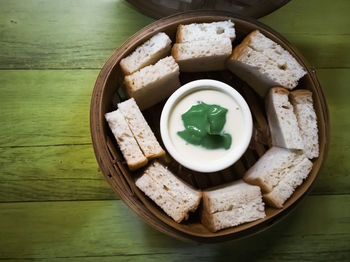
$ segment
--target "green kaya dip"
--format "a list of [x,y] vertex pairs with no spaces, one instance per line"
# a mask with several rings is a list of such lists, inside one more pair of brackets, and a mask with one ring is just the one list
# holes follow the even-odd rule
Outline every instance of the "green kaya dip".
[[232,143],[232,138],[230,134],[224,132],[223,129],[226,122],[226,116],[228,109],[215,104],[207,104],[201,101],[199,101],[197,105],[193,105],[190,109],[181,116],[185,129],[176,133],[189,144],[201,146],[207,149],[213,149],[224,148],[225,150],[229,149]]

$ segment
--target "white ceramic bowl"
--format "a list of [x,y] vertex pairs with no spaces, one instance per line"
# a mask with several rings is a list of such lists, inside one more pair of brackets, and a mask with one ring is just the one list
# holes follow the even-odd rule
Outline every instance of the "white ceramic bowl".
[[[214,80],[204,79],[190,82],[181,87],[172,94],[167,101],[162,111],[160,122],[160,131],[163,142],[169,154],[179,163],[185,167],[192,170],[205,173],[220,171],[234,164],[245,152],[251,140],[253,124],[252,123],[252,118],[250,110],[244,98],[232,87],[222,82]],[[233,99],[240,108],[243,117],[244,131],[227,152],[226,152],[219,158],[212,161],[192,161],[189,157],[182,154],[174,144],[169,131],[169,120],[176,105],[183,99],[190,94],[201,90],[212,90],[221,92]],[[220,105],[220,101],[216,104]]]

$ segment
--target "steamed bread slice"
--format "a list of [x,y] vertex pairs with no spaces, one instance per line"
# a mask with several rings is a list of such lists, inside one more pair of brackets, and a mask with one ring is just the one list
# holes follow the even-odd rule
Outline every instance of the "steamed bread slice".
[[235,37],[235,32],[234,23],[228,19],[227,21],[223,21],[208,23],[194,23],[186,25],[179,25],[177,29],[177,43],[175,43],[172,49],[172,54],[179,66],[181,71],[186,72],[196,72],[209,71],[224,70],[226,60],[230,55],[232,51],[232,42]]
[[179,65],[181,71],[186,72],[196,72],[207,71],[224,70],[226,60],[230,55],[232,51],[232,44],[230,38],[213,38],[208,38],[210,39],[197,41],[180,43],[175,43],[172,49],[172,55],[176,61]]
[[159,162],[155,161],[149,165],[141,177],[136,180],[136,186],[157,204],[168,215],[178,223],[185,219],[187,219],[190,211],[192,212],[196,210],[200,202],[202,194],[201,192],[196,190],[178,178],[169,170]]
[[111,130],[115,137],[119,147],[125,159],[130,170],[135,170],[147,164],[148,160],[144,155],[138,145],[128,125],[128,124],[120,110],[117,110],[112,112],[104,114]]
[[289,96],[294,109],[295,114],[297,119],[300,132],[304,144],[304,148],[303,150],[306,156],[310,159],[312,159],[319,156],[318,128],[317,125],[317,117],[313,105],[312,92],[304,89],[300,89],[290,92]]
[[262,200],[261,189],[257,186],[250,185],[241,180],[234,182],[234,183],[203,191],[203,207],[201,213],[201,221],[210,231],[215,232],[221,229],[238,225],[244,223],[253,221],[265,217],[264,204]]
[[180,87],[179,74],[179,67],[172,56],[168,56],[158,61],[156,64],[147,66],[137,71],[130,75],[125,76],[124,81],[126,87],[126,91],[129,97],[131,97],[135,99],[141,110],[147,109],[152,106],[169,97],[174,91]]
[[184,25],[179,25],[177,29],[176,40],[177,43],[190,42],[205,40],[207,40],[210,38],[228,38],[232,41],[236,38],[234,24],[230,19],[225,21],[221,21],[208,23],[195,23]]
[[289,91],[283,88],[271,88],[269,93],[266,99],[266,110],[270,131],[271,133],[272,145],[285,148],[292,149],[304,149],[304,143],[301,135],[296,116],[295,116],[292,104],[289,101]]
[[141,112],[137,104],[133,98],[132,98],[118,104],[118,107],[121,112],[126,120],[131,131],[143,153],[148,159],[152,159],[161,156],[165,154],[165,152],[160,145],[150,127]]
[[295,190],[309,174],[313,165],[311,161],[300,151],[294,151],[277,147],[272,147],[247,171],[243,178],[248,183],[260,186],[262,190],[264,199],[271,206],[278,208],[282,208],[285,201],[292,195]]
[[161,32],[152,37],[147,41],[140,46],[135,49],[136,50],[126,57],[121,60],[120,65],[124,73],[128,75],[146,66],[153,64],[170,53],[171,45],[171,39],[165,33]]
[[228,68],[235,74],[250,85],[260,96],[264,97],[268,92],[271,87],[278,86],[284,87],[290,90],[296,87],[300,78],[301,78],[307,73],[304,69],[289,52],[273,41],[262,34],[258,29],[248,34],[241,44],[235,47],[231,56],[228,60],[227,63]]

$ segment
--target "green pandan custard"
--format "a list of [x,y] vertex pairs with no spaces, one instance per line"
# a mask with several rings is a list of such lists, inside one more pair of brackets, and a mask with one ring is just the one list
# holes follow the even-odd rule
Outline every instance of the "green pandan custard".
[[232,143],[232,139],[231,135],[223,132],[223,128],[226,122],[226,115],[228,110],[218,105],[209,105],[203,102],[198,102],[198,104],[193,106],[186,112],[181,116],[184,124],[185,130],[177,132],[178,135],[187,142],[194,145],[198,145],[203,147],[207,149],[218,149],[220,148],[229,149]]

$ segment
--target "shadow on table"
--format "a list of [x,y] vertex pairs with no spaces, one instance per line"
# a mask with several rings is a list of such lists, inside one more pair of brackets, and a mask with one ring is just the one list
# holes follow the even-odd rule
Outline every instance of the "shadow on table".
[[280,256],[291,251],[285,248],[301,244],[299,237],[294,231],[297,231],[298,224],[302,222],[302,218],[297,210],[277,224],[263,232],[253,236],[238,240],[234,240],[225,242],[211,244],[191,243],[184,242],[163,234],[144,224],[142,226],[142,230],[143,244],[150,255],[160,258],[163,256],[173,256],[179,261],[187,258],[195,259],[195,261],[203,260],[208,261],[242,261],[265,260],[275,260],[277,255]]

